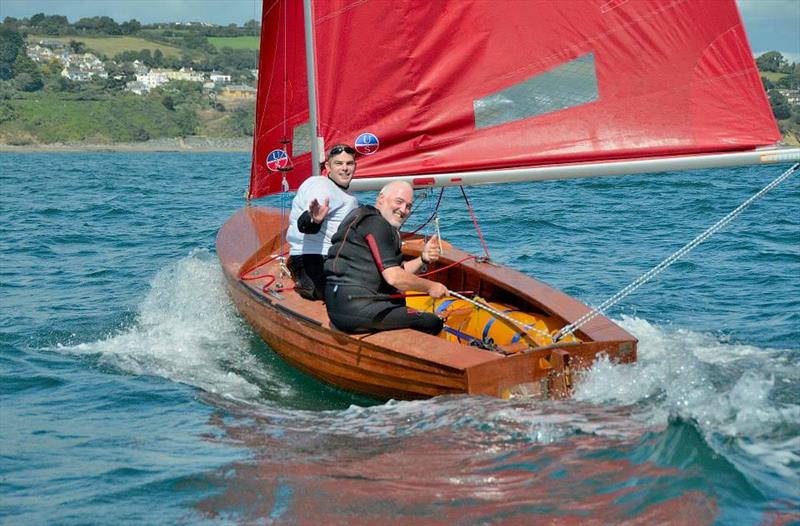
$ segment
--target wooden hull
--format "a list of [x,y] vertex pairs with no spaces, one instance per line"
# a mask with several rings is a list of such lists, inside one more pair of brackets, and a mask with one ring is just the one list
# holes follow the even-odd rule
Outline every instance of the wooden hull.
[[[281,290],[293,285],[289,277],[281,276],[278,255],[289,248],[281,245],[280,227],[288,220],[277,209],[247,207],[240,210],[223,225],[217,236],[217,250],[231,296],[240,313],[273,350],[298,369],[323,381],[347,390],[386,399],[412,399],[459,393],[506,397],[517,393],[558,397],[568,396],[574,372],[589,367],[599,353],[605,353],[616,362],[633,362],[636,358],[636,339],[606,318],[598,316],[576,333],[582,342],[556,345],[506,354],[446,341],[438,337],[407,329],[355,335],[343,333],[330,325],[323,303],[304,300],[292,290]],[[541,314],[560,327],[589,311],[588,307],[534,279],[506,267],[468,260],[435,276],[452,290],[473,290],[485,299],[498,299]],[[468,254],[447,246],[439,263],[440,267],[464,259]],[[402,248],[409,257],[419,254],[421,243],[410,240]]]

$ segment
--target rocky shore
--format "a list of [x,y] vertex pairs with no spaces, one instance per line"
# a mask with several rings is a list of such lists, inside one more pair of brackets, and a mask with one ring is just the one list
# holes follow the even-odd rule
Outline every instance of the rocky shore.
[[14,145],[0,144],[0,152],[74,152],[97,151],[132,152],[249,152],[252,147],[252,138],[222,138],[200,137],[187,137],[185,138],[162,138],[139,142],[97,144],[83,143],[84,142]]

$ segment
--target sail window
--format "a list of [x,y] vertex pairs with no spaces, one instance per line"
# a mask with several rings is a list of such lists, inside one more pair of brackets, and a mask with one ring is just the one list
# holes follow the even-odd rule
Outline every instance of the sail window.
[[594,55],[589,53],[545,72],[534,76],[520,83],[488,96],[474,101],[475,128],[490,127],[533,117],[599,100]]
[[292,154],[294,157],[311,152],[310,125],[311,123],[307,122],[299,126],[298,126],[293,129],[292,145]]

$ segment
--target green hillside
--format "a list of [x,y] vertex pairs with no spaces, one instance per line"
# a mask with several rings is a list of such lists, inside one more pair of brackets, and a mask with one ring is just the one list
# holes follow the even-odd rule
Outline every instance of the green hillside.
[[159,92],[146,96],[124,93],[88,98],[80,94],[39,92],[23,98],[0,100],[0,144],[20,145],[77,142],[104,144],[119,142],[136,142],[159,138],[183,137],[197,135],[212,137],[246,137],[251,135],[254,118],[252,101],[215,109],[203,99]]
[[100,143],[138,141],[159,137],[172,137],[186,134],[186,130],[182,129],[181,118],[175,112],[171,112],[154,98],[122,94],[103,100],[67,100],[60,94],[42,93],[35,97],[0,102],[0,143],[19,144],[87,141]]

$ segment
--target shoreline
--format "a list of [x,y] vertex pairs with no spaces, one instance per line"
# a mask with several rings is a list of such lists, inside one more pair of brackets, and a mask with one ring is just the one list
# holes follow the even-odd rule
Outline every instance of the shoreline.
[[40,143],[21,145],[0,144],[0,153],[46,153],[61,152],[65,153],[76,152],[158,152],[227,152],[246,153],[252,150],[252,138],[226,138],[188,137],[186,138],[162,138],[139,142],[122,142],[102,144],[96,143],[71,142],[67,143]]

